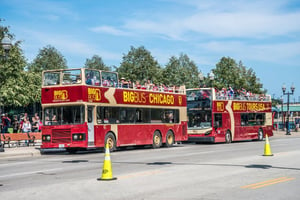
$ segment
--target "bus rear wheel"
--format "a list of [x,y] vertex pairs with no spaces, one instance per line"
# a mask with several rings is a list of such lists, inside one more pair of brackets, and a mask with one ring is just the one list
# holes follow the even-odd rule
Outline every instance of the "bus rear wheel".
[[162,140],[161,135],[159,131],[155,131],[153,135],[153,145],[152,143],[153,148],[157,148],[161,147],[162,143]]
[[228,144],[232,142],[232,139],[231,134],[228,130],[225,135],[225,142]]
[[109,151],[112,152],[116,150],[116,141],[115,137],[113,133],[109,133],[107,134],[106,134],[105,138],[105,142],[104,146],[105,148],[107,143],[109,147]]
[[174,135],[172,131],[169,130],[167,133],[166,138],[166,146],[168,147],[172,147],[174,143],[174,139],[175,141],[174,136]]

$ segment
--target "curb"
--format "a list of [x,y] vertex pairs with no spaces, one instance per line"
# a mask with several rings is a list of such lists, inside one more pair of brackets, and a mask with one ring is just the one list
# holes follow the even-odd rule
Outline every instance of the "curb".
[[0,159],[12,158],[27,157],[34,157],[41,156],[41,154],[40,149],[36,147],[36,148],[25,149],[26,147],[16,150],[17,149],[5,149],[5,152],[0,153]]

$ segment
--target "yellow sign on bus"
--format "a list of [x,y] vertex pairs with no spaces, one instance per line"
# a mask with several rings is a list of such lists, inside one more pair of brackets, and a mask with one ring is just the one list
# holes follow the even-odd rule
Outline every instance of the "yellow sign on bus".
[[54,90],[54,101],[64,101],[68,100],[69,97],[68,92],[67,90]]
[[88,100],[91,101],[100,101],[101,99],[101,93],[100,89],[96,88],[88,88]]

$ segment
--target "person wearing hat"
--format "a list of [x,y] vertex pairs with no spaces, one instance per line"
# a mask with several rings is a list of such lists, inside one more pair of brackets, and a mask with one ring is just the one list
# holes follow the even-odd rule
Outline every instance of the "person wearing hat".
[[128,88],[128,83],[123,76],[121,79],[121,87],[124,88]]

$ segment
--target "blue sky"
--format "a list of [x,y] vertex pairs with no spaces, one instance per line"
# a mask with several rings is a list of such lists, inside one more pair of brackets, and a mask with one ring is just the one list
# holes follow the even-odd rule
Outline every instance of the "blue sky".
[[292,101],[300,101],[300,0],[210,0],[149,0],[145,1],[137,0],[77,0],[0,0],[0,18],[7,20],[1,25],[9,25],[11,32],[15,34],[17,40],[23,41],[21,46],[28,61],[31,62],[36,56],[41,48],[51,45],[58,49],[66,59],[69,67],[82,67],[87,59],[95,55],[101,56],[105,64],[119,66],[123,55],[128,53],[130,46],[138,47],[143,45],[162,66],[166,64],[171,56],[179,56],[181,52],[187,54],[197,65],[202,72],[207,74],[223,56],[228,56],[238,61],[242,61],[247,68],[252,68],[260,79],[269,94],[279,99],[282,94],[281,86],[285,83],[288,90],[293,83],[296,88]]

